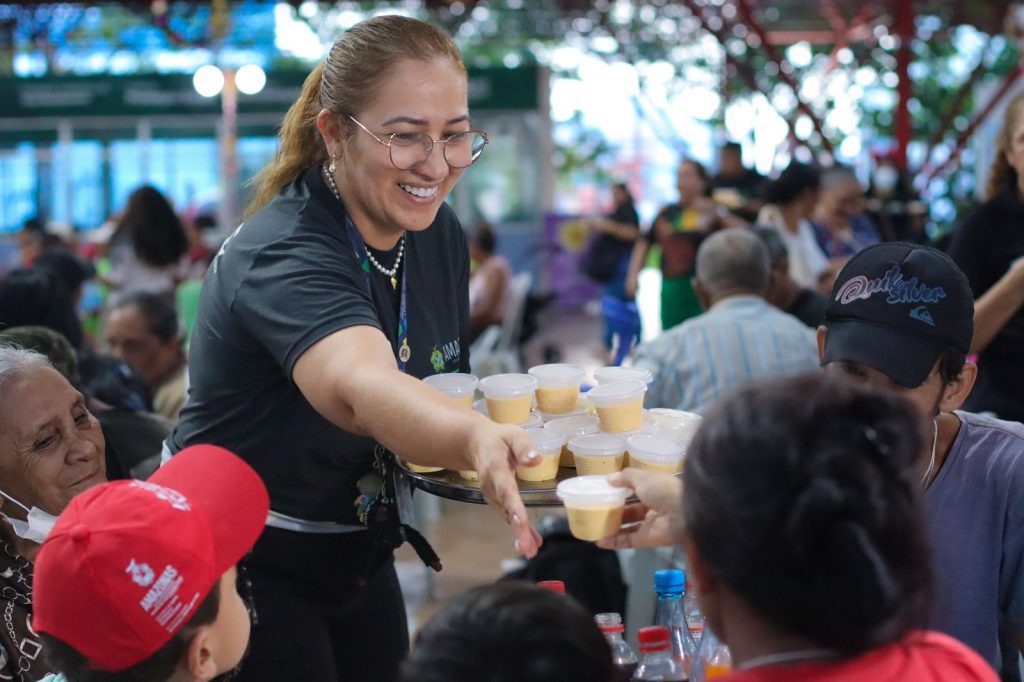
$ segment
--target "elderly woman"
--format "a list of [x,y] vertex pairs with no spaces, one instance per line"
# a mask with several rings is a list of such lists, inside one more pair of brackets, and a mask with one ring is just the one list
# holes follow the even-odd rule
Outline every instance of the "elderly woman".
[[30,625],[32,610],[32,560],[57,517],[75,495],[106,480],[104,455],[105,441],[98,422],[86,408],[82,395],[39,353],[0,345],[0,518],[0,589],[0,607],[4,610],[3,625],[0,629],[0,679],[35,680],[49,672],[39,655],[40,645]]

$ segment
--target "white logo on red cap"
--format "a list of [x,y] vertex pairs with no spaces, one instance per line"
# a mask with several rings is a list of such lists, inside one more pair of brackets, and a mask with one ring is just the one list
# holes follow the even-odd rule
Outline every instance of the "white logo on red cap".
[[182,511],[190,511],[191,509],[187,498],[181,493],[170,488],[144,481],[132,481],[131,486],[145,490],[152,493],[159,499],[169,503],[172,508]]
[[153,581],[155,576],[154,572],[148,564],[144,563],[137,563],[133,558],[124,572],[131,574],[133,582],[140,586],[145,587],[149,586]]

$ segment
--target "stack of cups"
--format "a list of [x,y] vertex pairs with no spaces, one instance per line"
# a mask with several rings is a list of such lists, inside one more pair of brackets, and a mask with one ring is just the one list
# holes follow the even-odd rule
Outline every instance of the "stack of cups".
[[539,412],[552,415],[570,413],[576,409],[581,383],[585,376],[585,372],[581,367],[567,364],[547,364],[534,367],[528,370],[529,374],[537,379],[536,399]]
[[528,467],[521,465],[516,465],[516,474],[519,479],[532,482],[553,480],[557,477],[562,447],[565,442],[565,436],[558,432],[541,428],[527,431],[535,451],[541,458],[541,463],[532,467]]
[[[599,422],[596,417],[588,416],[575,416],[557,419],[547,422],[543,428],[562,434],[566,441],[576,436],[597,434],[599,430]],[[575,462],[573,454],[565,444],[562,449],[560,467],[575,467]]]
[[615,534],[621,526],[625,502],[628,496],[627,489],[610,486],[605,476],[580,476],[562,481],[557,485],[556,494],[565,506],[571,533],[576,538],[586,541],[595,541]]
[[581,476],[590,475],[605,475],[617,472],[622,470],[627,441],[616,435],[608,434],[581,435],[569,439],[568,447],[574,455],[576,469]]
[[616,433],[632,431],[640,429],[643,423],[643,402],[647,387],[643,381],[628,380],[602,384],[587,393],[587,398],[596,409],[601,425],[601,430],[607,433]]
[[630,466],[635,468],[673,474],[682,470],[684,448],[677,443],[660,437],[639,435],[628,438],[627,443]]

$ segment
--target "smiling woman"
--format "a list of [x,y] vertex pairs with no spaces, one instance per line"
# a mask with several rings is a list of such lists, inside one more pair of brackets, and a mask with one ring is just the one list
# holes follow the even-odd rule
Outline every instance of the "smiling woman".
[[0,628],[0,679],[38,679],[49,671],[39,656],[39,644],[30,625],[32,610],[32,563],[39,548],[56,519],[75,495],[105,480],[105,441],[98,422],[86,409],[83,398],[44,356],[36,352],[0,345],[0,517],[0,608],[4,608],[4,627]]
[[532,557],[541,540],[529,523],[515,480],[515,464],[533,466],[540,462],[523,430],[494,423],[417,380],[433,374],[469,370],[468,247],[460,224],[445,200],[455,183],[484,150],[488,137],[473,128],[468,110],[466,69],[451,39],[432,26],[405,17],[380,16],[352,27],[333,45],[325,61],[314,70],[282,124],[277,155],[261,175],[245,222],[226,243],[208,271],[190,349],[189,398],[167,446],[172,454],[193,443],[214,443],[238,453],[263,477],[272,498],[269,525],[247,562],[260,618],[253,630],[251,653],[241,670],[242,680],[394,680],[408,646],[408,628],[392,552],[404,536],[392,453],[418,465],[477,471],[488,500],[514,528],[518,550]]

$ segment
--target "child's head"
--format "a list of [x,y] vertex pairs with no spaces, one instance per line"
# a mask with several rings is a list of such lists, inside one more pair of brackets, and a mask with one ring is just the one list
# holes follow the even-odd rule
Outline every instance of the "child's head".
[[528,583],[508,581],[471,589],[455,597],[424,627],[403,667],[402,680],[409,682],[520,682],[608,682],[613,672],[609,647],[590,614],[570,598]]
[[146,481],[120,481],[98,486],[73,499],[39,552],[35,566],[33,628],[43,636],[45,656],[72,682],[166,681],[174,676],[206,681],[238,665],[248,643],[250,624],[246,607],[236,589],[237,564],[260,536],[269,508],[268,494],[258,475],[238,457],[215,446],[196,446],[184,450]]

